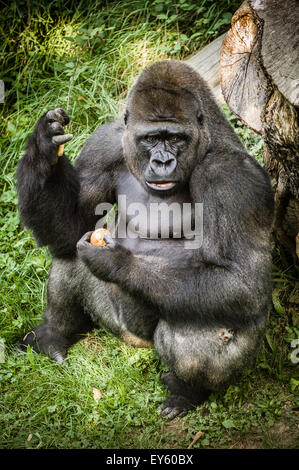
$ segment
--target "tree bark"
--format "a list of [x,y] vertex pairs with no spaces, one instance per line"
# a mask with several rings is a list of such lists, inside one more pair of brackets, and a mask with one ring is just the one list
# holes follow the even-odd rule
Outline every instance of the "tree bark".
[[275,191],[276,211],[275,232],[279,241],[293,254],[297,252],[299,258],[299,133],[298,116],[299,94],[299,45],[298,28],[299,6],[298,0],[246,0],[233,16],[231,28],[225,36],[220,54],[220,82],[223,95],[231,111],[250,128],[262,135],[264,142],[264,158],[265,166],[272,178]]

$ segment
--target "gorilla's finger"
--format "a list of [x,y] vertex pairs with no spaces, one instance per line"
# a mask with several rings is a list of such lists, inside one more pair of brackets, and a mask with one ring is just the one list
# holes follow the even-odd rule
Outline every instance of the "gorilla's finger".
[[64,134],[60,135],[56,135],[52,137],[52,142],[57,145],[61,145],[64,144],[69,141],[73,138],[73,134]]
[[65,111],[61,108],[56,108],[52,110],[51,110],[46,113],[46,119],[49,121],[57,121],[64,126],[68,124],[70,120],[68,116]]
[[55,107],[54,112],[59,114],[63,119],[64,121],[63,125],[67,125],[70,121],[70,119],[68,115],[64,109],[60,108],[56,108]]
[[90,231],[88,232],[86,232],[77,243],[77,248],[80,243],[89,242],[91,234],[94,232]]
[[52,352],[51,350],[50,355],[51,359],[61,365],[66,358],[66,354],[62,354],[59,350],[55,350]]
[[105,233],[103,238],[104,238],[105,243],[106,241],[107,246],[111,247],[111,248],[115,246],[116,243],[115,242],[110,234],[106,233]]
[[82,254],[84,253],[90,248],[91,244],[89,242],[85,241],[79,241],[76,246],[78,254]]
[[49,130],[50,135],[53,136],[59,134],[64,134],[64,129],[62,125],[62,124],[57,121],[55,121],[50,123],[48,128]]

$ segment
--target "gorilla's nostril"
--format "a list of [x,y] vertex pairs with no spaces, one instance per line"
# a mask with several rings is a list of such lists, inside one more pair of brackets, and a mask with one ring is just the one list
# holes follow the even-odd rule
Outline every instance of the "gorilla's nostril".
[[173,158],[167,160],[157,159],[152,159],[152,161],[154,164],[155,165],[165,167],[174,166],[172,165],[176,164],[176,160]]
[[151,160],[150,165],[152,171],[160,176],[165,175],[163,176],[168,176],[175,170],[176,166],[176,161],[173,157],[167,160],[164,160],[155,158]]

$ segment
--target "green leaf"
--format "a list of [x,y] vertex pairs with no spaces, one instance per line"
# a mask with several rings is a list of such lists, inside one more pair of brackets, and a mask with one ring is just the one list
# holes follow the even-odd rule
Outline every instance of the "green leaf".
[[265,334],[267,341],[267,342],[272,352],[274,349],[271,337],[270,337],[269,333],[267,333]]
[[1,196],[0,197],[0,201],[3,202],[8,203],[17,204],[17,197],[16,190],[10,190],[3,192]]
[[297,387],[298,385],[299,387],[299,380],[295,379],[296,378],[291,378],[290,382],[291,386],[291,391],[294,392]]
[[227,429],[236,427],[234,421],[231,419],[226,419],[228,420],[224,420],[222,423],[223,426]]
[[275,310],[278,314],[285,315],[285,310],[281,303],[279,299],[279,291],[275,289],[272,294],[272,302]]
[[163,13],[158,15],[157,14],[157,19],[163,20],[168,18],[169,17],[165,14]]
[[54,406],[49,406],[47,407],[47,411],[51,414],[55,412],[57,408],[57,405],[52,405]]
[[180,34],[180,40],[184,42],[188,40],[188,37],[184,34]]
[[12,134],[16,132],[16,126],[10,121],[8,121],[7,126],[7,132]]

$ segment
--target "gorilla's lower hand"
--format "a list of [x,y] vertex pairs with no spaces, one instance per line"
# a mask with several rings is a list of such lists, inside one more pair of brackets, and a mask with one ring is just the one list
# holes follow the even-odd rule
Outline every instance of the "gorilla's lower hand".
[[125,272],[130,263],[130,258],[133,256],[131,252],[113,240],[109,234],[105,234],[104,239],[106,243],[106,246],[94,246],[89,242],[92,231],[90,231],[83,235],[77,244],[77,254],[88,267],[93,274],[100,279],[109,282],[116,282],[119,280],[119,276],[125,276]]

